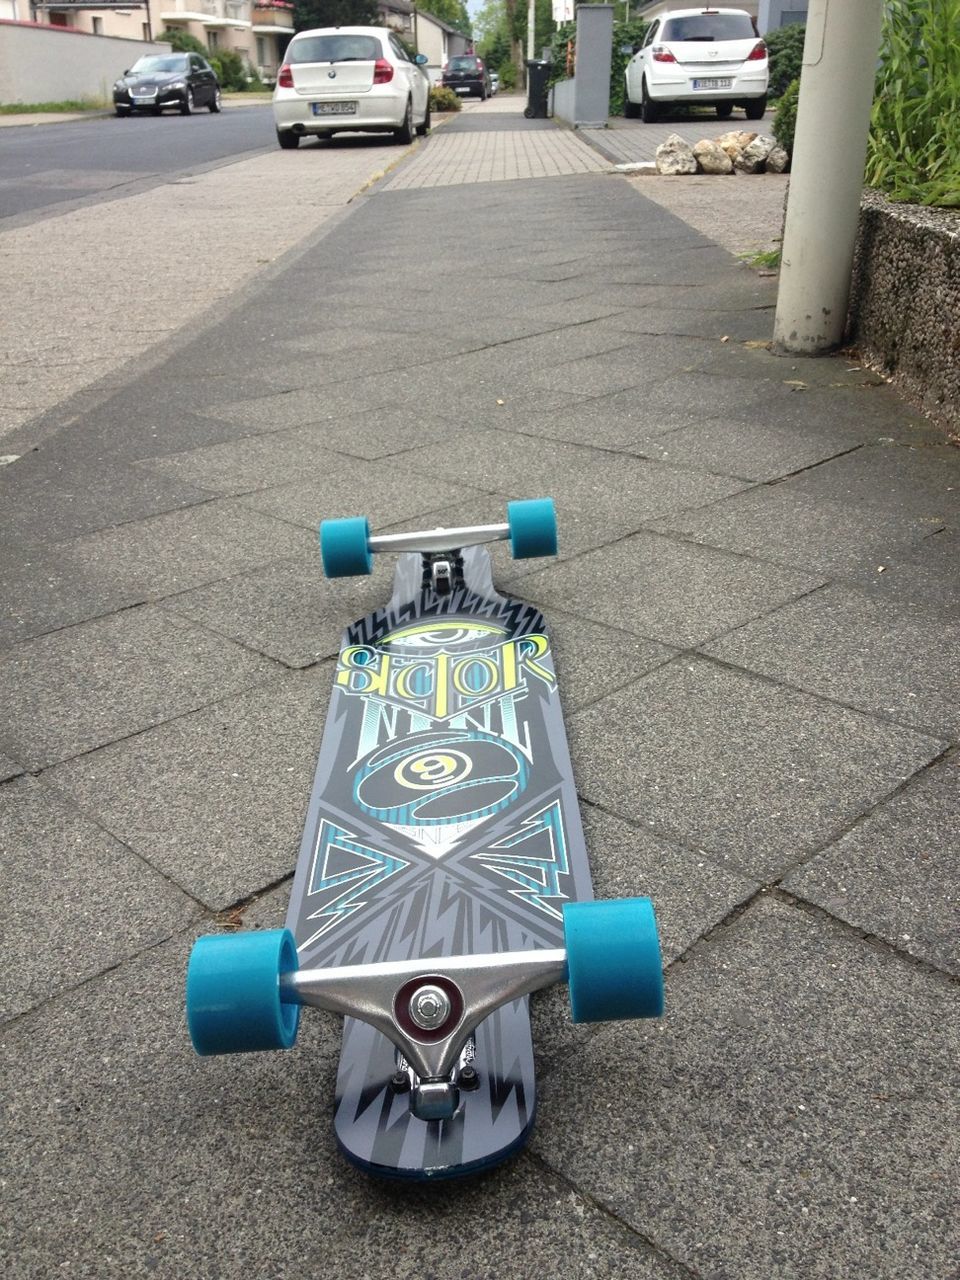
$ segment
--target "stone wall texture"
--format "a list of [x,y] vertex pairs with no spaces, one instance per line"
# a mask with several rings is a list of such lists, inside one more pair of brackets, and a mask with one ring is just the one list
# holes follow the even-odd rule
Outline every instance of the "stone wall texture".
[[893,203],[875,192],[867,191],[862,206],[848,321],[848,336],[869,362],[900,384],[908,396],[932,418],[956,433],[960,428],[960,212]]

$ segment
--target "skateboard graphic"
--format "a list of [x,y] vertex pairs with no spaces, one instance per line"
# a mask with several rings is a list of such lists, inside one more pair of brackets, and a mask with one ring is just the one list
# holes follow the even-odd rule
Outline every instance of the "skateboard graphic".
[[187,1017],[194,1048],[203,1055],[293,1047],[302,1005],[313,1005],[345,1016],[333,1122],[338,1144],[350,1162],[376,1175],[424,1179],[471,1174],[502,1161],[523,1145],[534,1122],[534,1059],[527,995],[557,982],[567,983],[574,1022],[658,1016],[663,1008],[662,965],[653,908],[648,898],[594,901],[551,651],[542,615],[535,607],[496,593],[486,543],[509,538],[514,557],[556,554],[556,522],[551,499],[510,502],[506,524],[372,537],[366,519],[324,521],[319,534],[327,577],[370,572],[373,553],[400,551],[391,600],[347,629],[343,637],[285,928],[202,937],[194,944],[187,975]]

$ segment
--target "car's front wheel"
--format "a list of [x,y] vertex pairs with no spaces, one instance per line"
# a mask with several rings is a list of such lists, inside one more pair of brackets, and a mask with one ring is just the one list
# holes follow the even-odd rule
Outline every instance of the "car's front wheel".
[[211,113],[219,113],[221,110],[221,91],[218,85],[215,89],[213,96],[209,104],[209,109]]
[[412,100],[408,97],[403,121],[400,127],[394,131],[394,135],[395,141],[402,145],[408,145],[413,141],[415,133],[413,119],[413,115]]
[[758,120],[762,119],[765,113],[767,105],[767,99],[765,95],[763,98],[749,100],[745,105],[745,113],[748,120]]
[[295,149],[299,146],[300,136],[290,130],[276,130],[277,140],[281,149]]
[[180,104],[180,113],[184,115],[191,115],[195,109],[195,102],[192,88],[188,87],[185,91],[184,96]]

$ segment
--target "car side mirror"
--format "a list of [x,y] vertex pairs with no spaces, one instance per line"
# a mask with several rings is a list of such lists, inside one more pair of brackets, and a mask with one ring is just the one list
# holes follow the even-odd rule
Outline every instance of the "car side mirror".
[[425,66],[428,62],[428,58],[426,54],[418,53],[415,57],[414,62],[419,66]]

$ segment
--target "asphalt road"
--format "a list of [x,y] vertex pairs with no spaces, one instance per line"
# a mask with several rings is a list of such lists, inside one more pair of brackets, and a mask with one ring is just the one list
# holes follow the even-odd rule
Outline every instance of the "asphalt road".
[[227,104],[218,116],[204,111],[188,117],[167,112],[162,117],[140,116],[124,119],[109,116],[55,125],[11,127],[0,130],[0,216],[5,226],[20,224],[82,204],[133,195],[177,177],[201,171],[276,146],[270,105],[232,107]]

